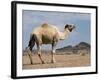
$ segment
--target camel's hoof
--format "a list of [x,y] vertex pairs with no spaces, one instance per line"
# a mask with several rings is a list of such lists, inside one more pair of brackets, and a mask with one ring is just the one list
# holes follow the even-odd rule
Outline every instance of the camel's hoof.
[[30,61],[30,64],[33,65],[34,64],[33,61]]
[[33,62],[31,62],[31,65],[33,65]]
[[42,64],[45,64],[44,60],[43,62],[42,60]]
[[54,60],[52,60],[51,63],[56,63],[56,61]]

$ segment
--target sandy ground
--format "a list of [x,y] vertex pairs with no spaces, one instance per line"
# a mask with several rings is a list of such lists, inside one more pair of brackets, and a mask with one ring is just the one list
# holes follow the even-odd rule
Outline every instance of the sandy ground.
[[27,55],[23,55],[22,61],[23,65],[23,69],[35,69],[50,68],[65,67],[77,67],[90,66],[90,60],[91,62],[90,58],[90,54],[87,54],[83,56],[79,54],[72,54],[70,55],[66,54],[60,55],[62,54],[55,54],[56,63],[51,63],[51,55],[49,54],[42,54],[42,58],[45,62],[45,64],[41,64],[41,62],[37,54],[36,54],[32,55],[32,56],[34,64],[32,66],[30,63],[29,56]]

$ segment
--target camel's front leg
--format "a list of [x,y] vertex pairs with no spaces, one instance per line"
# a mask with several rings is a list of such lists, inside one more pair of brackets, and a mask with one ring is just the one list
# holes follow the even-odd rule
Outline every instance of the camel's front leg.
[[56,62],[54,55],[56,50],[56,48],[55,50],[56,44],[52,44],[52,50],[51,55],[52,53],[52,58],[51,62],[54,63]]
[[38,54],[38,55],[42,63],[44,64],[44,61],[42,60],[41,53],[41,46],[40,45],[38,46],[37,47],[38,52],[37,50]]

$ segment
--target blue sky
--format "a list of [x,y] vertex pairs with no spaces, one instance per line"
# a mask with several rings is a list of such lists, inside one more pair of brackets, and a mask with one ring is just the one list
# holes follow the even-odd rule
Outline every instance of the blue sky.
[[[31,10],[33,11],[29,10],[23,10],[22,15],[22,26],[23,30],[22,28],[23,32],[22,30],[23,42],[22,40],[23,44],[23,48],[24,50],[26,46],[27,47],[30,37],[30,33],[31,33],[33,29],[39,26],[44,23],[53,24],[51,25],[55,25],[60,29],[58,30],[62,31],[64,30],[64,26],[67,24],[74,24],[76,27],[76,29],[72,32],[68,38],[62,41],[59,41],[57,47],[58,48],[65,47],[63,46],[73,45],[73,46],[79,43],[80,42],[84,42],[82,41],[89,43],[90,43],[90,35],[91,31],[90,33],[91,28],[90,30],[91,24],[90,26],[91,22],[91,15],[88,13],[81,13],[65,12],[56,12],[52,11],[54,12],[50,11],[37,11]],[[52,45],[43,45],[42,49],[43,48],[44,49],[48,48],[48,49],[52,48],[50,46]]]

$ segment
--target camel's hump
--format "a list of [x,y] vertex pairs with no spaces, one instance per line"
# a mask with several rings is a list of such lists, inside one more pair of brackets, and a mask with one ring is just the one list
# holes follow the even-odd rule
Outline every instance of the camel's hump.
[[45,23],[40,26],[42,27],[48,27],[48,25],[49,24]]

